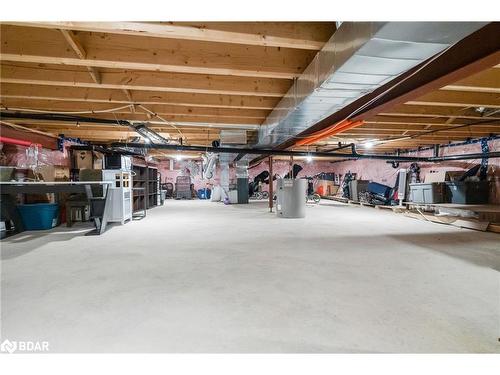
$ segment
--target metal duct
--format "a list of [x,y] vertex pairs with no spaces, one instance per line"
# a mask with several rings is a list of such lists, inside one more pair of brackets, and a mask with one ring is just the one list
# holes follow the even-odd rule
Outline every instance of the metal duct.
[[214,175],[216,164],[218,158],[217,154],[210,152],[205,153],[207,154],[202,155],[202,159],[203,161],[202,165],[203,171],[203,177],[207,179],[212,179]]
[[[115,151],[120,152],[123,148],[134,149],[151,149],[199,152],[207,152],[220,153],[219,158],[222,159],[220,165],[227,164],[233,159],[227,157],[227,155],[236,155],[242,153],[253,155],[267,155],[303,157],[311,156],[314,157],[324,157],[348,159],[356,158],[357,159],[372,159],[407,162],[433,162],[453,160],[466,160],[488,158],[500,158],[500,151],[490,152],[486,154],[480,153],[471,154],[455,155],[437,158],[435,157],[419,157],[396,155],[370,154],[359,154],[354,144],[347,145],[352,149],[350,153],[328,152],[293,151],[285,150],[238,147],[215,147],[162,144],[126,143],[117,142],[110,145]],[[342,146],[336,150],[347,147]]]
[[488,23],[454,22],[343,22],[339,28],[292,86],[280,102],[268,116],[259,130],[259,140],[257,146],[273,146],[281,143],[341,109],[350,103],[371,92],[452,45]]

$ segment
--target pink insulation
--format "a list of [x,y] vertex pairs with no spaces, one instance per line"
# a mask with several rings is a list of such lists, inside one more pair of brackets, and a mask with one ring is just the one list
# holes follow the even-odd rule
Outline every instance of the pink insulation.
[[[165,161],[161,161],[157,166],[161,176],[162,183],[170,182],[175,185],[176,179],[178,176],[182,174],[181,163],[174,161],[173,166],[174,169],[170,170],[170,161],[169,160]],[[207,187],[207,185],[215,184],[219,183],[218,177],[218,173],[216,173],[216,178],[209,180],[202,180],[199,175],[191,176],[191,180],[196,190]]]
[[[399,168],[393,168],[391,164],[381,160],[359,159],[361,160],[349,160],[340,162],[316,161],[309,163],[302,160],[293,162],[302,166],[303,170],[299,173],[297,177],[313,176],[322,172],[339,174],[343,176],[349,171],[357,174],[357,178],[381,183],[392,187],[395,183],[398,170],[402,168],[408,168],[411,163],[400,163]],[[453,171],[465,171],[482,161],[481,160],[452,161],[437,163],[419,163],[421,179],[430,171],[438,171],[442,170]],[[500,203],[500,159],[489,159],[488,179],[492,182],[490,197],[490,203]],[[480,153],[481,149],[480,143],[466,145],[440,148],[440,156]],[[181,174],[181,167],[182,163],[174,162],[174,169],[170,171],[170,161],[163,161],[158,165],[162,178],[162,182],[170,182],[175,184],[176,177]],[[196,189],[219,184],[220,178],[220,168],[218,167],[213,179],[203,181],[199,176],[191,177]],[[274,160],[273,165],[273,173],[283,176],[289,172],[290,164],[288,160]],[[249,181],[264,170],[270,170],[267,159],[249,170]],[[433,156],[433,149],[417,152],[410,152],[408,156]],[[493,140],[489,142],[490,151],[500,151],[500,140]],[[230,167],[230,179],[235,180],[235,169]],[[268,190],[268,185],[264,185],[262,190]]]
[[[377,160],[362,159],[360,160],[350,160],[331,164],[333,172],[343,176],[349,171],[357,174],[357,178],[381,183],[392,187],[395,183],[398,169],[403,168],[408,168],[411,163],[400,163],[399,167],[395,169],[387,161]],[[422,181],[430,170],[439,171],[443,170],[450,171],[465,171],[482,161],[478,159],[476,160],[454,161],[450,161],[439,163],[418,163],[421,169],[420,174]],[[492,182],[491,186],[490,199],[490,203],[500,203],[500,159],[496,158],[489,159],[488,179]],[[441,147],[440,152],[440,156],[456,155],[475,153],[481,153],[481,148],[480,143],[476,143],[467,145],[450,147]],[[499,151],[500,147],[500,139],[489,141],[490,152]],[[415,156],[433,156],[433,149],[420,152],[414,152],[404,155]]]
[[[309,176],[317,174],[321,172],[332,172],[332,164],[328,162],[307,163],[303,161],[298,161],[293,164],[300,164],[304,169],[299,173],[298,177]],[[174,169],[170,170],[170,161],[163,161],[157,165],[162,177],[162,182],[170,182],[174,184],[177,176],[182,174],[181,163],[174,162]],[[194,183],[195,189],[204,188],[208,186],[220,184],[220,168],[218,165],[214,178],[210,179],[201,179],[199,175],[192,177],[192,183]],[[273,162],[273,173],[282,176],[289,172],[289,162],[281,160]],[[265,170],[269,170],[268,161],[264,161],[255,167],[248,169],[250,181],[258,174]],[[229,172],[231,181],[236,178],[235,172],[235,168],[230,168]],[[267,185],[262,188],[267,191]]]
[[[315,161],[308,163],[302,160],[293,162],[302,166],[303,170],[299,173],[297,177],[312,176],[322,172],[339,174],[343,176],[349,171],[357,174],[357,178],[378,182],[392,187],[395,183],[398,169],[403,168],[408,168],[410,163],[400,163],[399,168],[393,168],[390,163],[382,160],[359,159],[332,163],[327,161]],[[1,164],[21,168],[29,168],[33,163],[33,159],[25,152],[29,147],[7,144],[3,144],[2,152],[3,156]],[[420,175],[423,180],[430,170],[466,171],[482,160],[450,161],[439,163],[419,163],[421,170]],[[39,149],[38,164],[71,167],[71,162],[68,147],[71,143],[66,141],[63,153],[57,150]],[[500,159],[489,159],[488,178],[491,182],[490,203],[500,203]],[[170,160],[159,162],[158,167],[162,177],[162,182],[170,182],[175,184],[176,177],[182,173],[182,167],[186,163],[174,161],[172,171],[170,167]],[[440,148],[440,156],[454,155],[474,153],[481,153],[480,143],[466,145]],[[220,168],[217,167],[214,178],[209,180],[203,179],[198,174],[191,178],[196,189],[219,184],[220,180]],[[276,160],[273,164],[273,173],[283,176],[290,170],[289,160]],[[248,169],[250,181],[261,172],[270,168],[266,159],[256,166]],[[412,156],[433,156],[433,150],[417,151],[406,154]],[[489,147],[491,152],[500,150],[500,140],[489,140]],[[230,180],[235,180],[235,169],[230,167]],[[262,189],[267,190],[269,186],[265,185]]]
[[[2,151],[5,157],[3,164],[7,166],[12,166],[20,168],[28,168],[33,165],[34,159],[27,154],[28,147],[8,144],[3,144]],[[55,150],[51,150],[44,148],[38,148],[38,165],[48,165],[70,167],[71,165],[71,159],[67,147],[71,143],[65,143],[64,151]]]

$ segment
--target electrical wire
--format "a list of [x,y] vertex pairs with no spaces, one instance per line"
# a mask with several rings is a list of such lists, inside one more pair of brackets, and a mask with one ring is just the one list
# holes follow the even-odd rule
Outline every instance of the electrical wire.
[[0,120],[0,123],[6,126],[12,127],[12,128],[27,132],[36,133],[34,134],[39,134],[47,136],[54,138],[59,138],[59,137],[53,134],[41,131],[35,129],[31,129],[20,125],[11,123],[4,120]]
[[156,117],[162,121],[167,125],[168,125],[177,130],[177,132],[182,136],[180,137],[184,137],[184,136],[180,129],[173,124],[173,123],[166,120],[156,113],[150,110],[144,106],[140,104],[138,104],[138,108],[139,107],[151,115],[155,117]]

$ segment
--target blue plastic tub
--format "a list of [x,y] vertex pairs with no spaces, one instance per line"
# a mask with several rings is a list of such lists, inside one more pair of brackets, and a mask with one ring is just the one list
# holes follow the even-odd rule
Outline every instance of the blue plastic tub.
[[20,214],[23,224],[25,230],[44,230],[53,228],[58,224],[59,208],[58,204],[46,203],[38,203],[36,204],[30,204],[18,205],[17,208]]
[[201,199],[210,199],[211,195],[211,189],[205,188],[203,189],[198,189],[197,194],[198,198]]

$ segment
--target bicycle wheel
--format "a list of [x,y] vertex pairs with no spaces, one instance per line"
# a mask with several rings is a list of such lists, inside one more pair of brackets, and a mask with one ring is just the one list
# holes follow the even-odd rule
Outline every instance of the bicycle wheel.
[[319,203],[321,199],[320,195],[316,193],[312,195],[312,200],[313,198],[314,203]]
[[268,199],[269,197],[269,193],[267,191],[263,191],[262,194],[262,199]]

